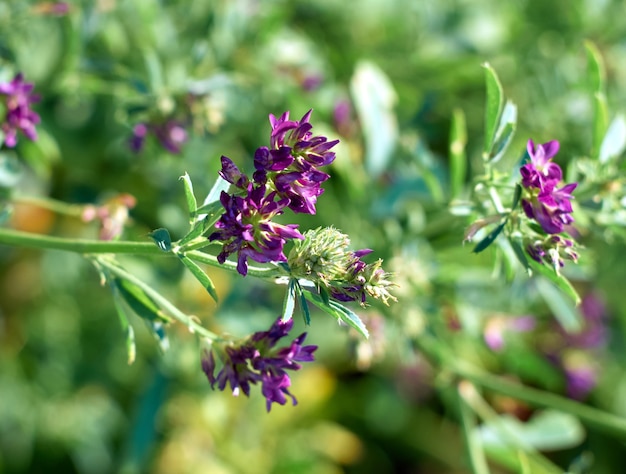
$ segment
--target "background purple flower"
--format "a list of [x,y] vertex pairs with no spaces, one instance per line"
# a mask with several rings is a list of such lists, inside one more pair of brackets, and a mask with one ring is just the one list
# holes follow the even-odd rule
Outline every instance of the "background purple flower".
[[17,143],[17,137],[18,131],[21,131],[29,140],[37,140],[37,133],[35,127],[40,121],[40,116],[30,108],[31,104],[40,101],[39,95],[31,94],[35,85],[23,81],[23,75],[19,72],[10,83],[0,83],[0,95],[4,96],[4,104],[6,108],[6,112],[4,120],[1,127],[5,135],[4,142],[8,147],[15,147]]

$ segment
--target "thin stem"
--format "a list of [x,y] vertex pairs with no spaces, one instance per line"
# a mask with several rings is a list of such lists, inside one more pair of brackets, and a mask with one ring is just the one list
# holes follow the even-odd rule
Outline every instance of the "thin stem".
[[[167,255],[171,256],[174,254],[164,252],[152,242],[108,241],[64,238],[18,231],[0,227],[0,244],[22,247],[41,249],[50,249],[66,251],[84,254],[127,254],[161,256]],[[237,266],[236,262],[227,261],[222,264],[218,262],[216,256],[197,251],[184,252],[190,259],[232,272],[237,272]],[[265,268],[248,266],[248,275],[263,278],[270,278],[286,274],[278,267],[269,267]]]
[[572,414],[588,425],[617,436],[622,439],[626,439],[626,418],[615,415],[610,413],[552,393],[528,387],[521,384],[509,381],[457,360],[455,356],[444,346],[427,333],[424,333],[414,340],[421,351],[435,364],[470,382],[479,387],[523,401],[535,406],[550,408]]
[[500,197],[496,189],[492,186],[491,185],[488,189],[489,195],[493,204],[495,208],[498,213],[503,214],[506,212],[504,207],[500,199]]
[[74,217],[81,217],[84,209],[84,205],[70,204],[45,197],[23,196],[17,195],[13,195],[10,199],[11,202],[17,204],[24,204],[38,207],[52,211],[59,214],[62,214]]
[[214,340],[219,339],[219,336],[208,330],[199,324],[192,318],[181,311],[172,303],[158,292],[141,280],[137,278],[106,258],[97,258],[96,260],[99,265],[105,268],[111,273],[132,283],[140,288],[162,308],[170,314],[175,319],[188,327],[193,332]]
[[476,416],[465,399],[464,392],[465,387],[463,384],[468,382],[461,382],[457,388],[457,393],[461,418],[461,426],[463,431],[467,453],[469,460],[471,469],[474,474],[489,474],[489,470],[486,459],[481,439],[477,431]]
[[532,388],[516,383],[508,381],[500,377],[472,369],[454,367],[453,371],[476,385],[492,391],[524,401],[532,405],[550,408],[569,413],[577,417],[586,424],[611,433],[626,440],[626,419],[596,408],[577,402],[555,394]]
[[30,248],[45,249],[53,249],[85,254],[111,253],[120,254],[163,255],[163,252],[154,244],[150,242],[108,241],[65,238],[24,232],[4,228],[0,228],[0,244]]

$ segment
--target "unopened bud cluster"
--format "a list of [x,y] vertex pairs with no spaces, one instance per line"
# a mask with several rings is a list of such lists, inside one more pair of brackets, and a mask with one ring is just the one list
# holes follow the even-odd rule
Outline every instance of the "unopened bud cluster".
[[349,250],[350,238],[333,227],[313,229],[306,232],[303,240],[294,241],[294,246],[288,257],[288,263],[293,277],[306,279],[311,281],[328,292],[330,296],[339,301],[359,301],[361,305],[365,305],[367,296],[381,300],[384,304],[388,304],[388,300],[396,300],[389,292],[390,287],[396,286],[389,279],[389,274],[382,269],[382,258],[369,265],[360,259],[373,251],[369,249],[355,251]]

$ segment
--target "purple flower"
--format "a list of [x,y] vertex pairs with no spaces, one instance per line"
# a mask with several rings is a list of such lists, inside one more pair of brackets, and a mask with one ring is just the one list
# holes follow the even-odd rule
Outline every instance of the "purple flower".
[[152,134],[162,146],[169,152],[173,154],[179,154],[188,138],[188,134],[181,122],[174,120],[168,120],[162,123],[140,123],[134,126],[132,135],[129,141],[129,147],[133,152],[138,153],[143,149],[148,134]]
[[138,153],[142,150],[145,143],[145,140],[149,130],[147,125],[144,123],[138,123],[133,128],[133,133],[129,141],[129,146],[133,152]]
[[528,217],[537,221],[547,234],[557,234],[563,232],[565,226],[573,223],[571,199],[573,199],[572,194],[578,183],[567,184],[557,189],[557,184],[562,180],[562,171],[558,164],[552,162],[551,160],[558,151],[560,144],[556,141],[551,141],[542,145],[536,145],[530,139],[527,148],[531,161],[523,166],[520,170],[522,177],[522,185],[525,189],[525,193],[521,202],[523,210]]
[[160,125],[154,127],[154,133],[161,145],[168,151],[174,154],[180,154],[182,147],[186,142],[188,138],[187,132],[180,122],[173,120],[168,120],[168,121]]
[[[242,341],[221,347],[215,344],[203,352],[202,367],[212,388],[223,390],[230,384],[233,395],[238,396],[241,390],[248,397],[250,392],[250,385],[260,382],[262,386],[261,391],[266,400],[267,412],[271,410],[272,403],[284,405],[289,396],[295,406],[298,400],[288,391],[291,383],[287,370],[299,370],[302,362],[309,362],[314,360],[313,354],[317,347],[313,345],[302,346],[306,336],[305,332],[292,341],[289,346],[279,348],[275,347],[281,339],[287,337],[293,325],[293,320],[284,321],[279,317],[268,331],[257,332]],[[217,375],[215,373],[217,366],[214,353],[218,353],[222,366]]]
[[283,247],[287,239],[295,238],[303,239],[302,235],[297,230],[298,225],[283,225],[271,222],[275,216],[281,214],[288,203],[287,199],[274,201],[276,192],[266,195],[266,186],[255,186],[249,183],[246,197],[234,196],[222,192],[220,199],[225,211],[215,225],[218,230],[209,236],[210,241],[223,241],[222,250],[217,258],[220,263],[224,263],[228,256],[237,251],[238,257],[237,271],[244,276],[247,274],[247,259],[250,258],[261,263],[287,261],[286,257],[283,252]]
[[4,104],[6,108],[6,115],[1,127],[5,135],[4,143],[9,147],[15,147],[17,143],[17,134],[20,130],[29,140],[37,140],[37,133],[35,127],[40,121],[39,115],[29,108],[31,104],[40,100],[39,96],[31,93],[35,85],[24,82],[23,75],[19,72],[10,83],[0,83],[0,95],[5,95]]
[[261,147],[256,151],[254,160],[256,171],[254,175],[255,182],[266,184],[277,192],[278,197],[289,199],[289,206],[294,212],[301,213],[315,214],[317,197],[324,192],[320,185],[329,178],[328,174],[321,171],[317,168],[333,163],[336,154],[330,151],[340,140],[329,141],[326,137],[311,134],[312,126],[309,122],[312,110],[309,110],[300,121],[289,121],[289,111],[277,118],[270,114],[270,122],[272,129],[270,140],[270,147]]
[[506,334],[510,332],[521,333],[528,332],[534,329],[536,325],[536,321],[533,316],[525,315],[527,316],[507,317],[495,317],[489,320],[484,331],[484,340],[491,350],[499,352],[504,348]]

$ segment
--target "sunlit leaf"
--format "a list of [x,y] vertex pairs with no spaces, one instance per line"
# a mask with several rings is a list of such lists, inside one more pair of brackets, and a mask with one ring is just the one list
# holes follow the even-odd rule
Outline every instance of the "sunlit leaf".
[[598,156],[600,163],[605,163],[612,159],[620,157],[626,147],[626,121],[622,114],[616,116],[610,125],[602,141]]
[[492,147],[504,105],[504,99],[502,86],[494,69],[487,63],[482,66],[485,68],[486,90],[485,130],[484,153],[486,159]]
[[296,292],[298,297],[302,312],[303,318],[305,325],[310,325],[311,321],[310,313],[307,301],[302,288],[298,280],[297,279],[293,281],[295,281],[296,285]]
[[473,253],[479,253],[483,251],[491,245],[496,239],[502,231],[506,224],[506,220],[500,224],[495,228],[473,248]]
[[465,150],[467,142],[467,132],[465,115],[461,109],[457,108],[454,111],[452,118],[449,143],[450,165],[450,188],[452,197],[458,197],[462,190],[465,182],[467,170],[467,158]]
[[600,149],[608,128],[609,119],[609,115],[607,101],[605,94],[601,92],[599,92],[593,95],[593,108],[592,139],[592,147],[591,156],[594,158],[598,158],[600,153]]
[[193,224],[195,219],[197,206],[196,198],[195,197],[192,182],[188,174],[186,173],[179,179],[183,180],[185,194],[189,217],[190,224]]
[[592,94],[605,91],[606,75],[606,70],[603,58],[599,50],[595,44],[590,41],[585,41],[584,45],[587,53],[587,74]]
[[372,176],[376,177],[386,170],[395,149],[398,135],[396,115],[392,110],[397,100],[396,93],[390,80],[380,68],[371,62],[361,62],[357,66],[351,81],[350,87],[358,117],[363,130],[365,145],[366,145],[365,164],[366,169]]
[[178,256],[182,262],[190,271],[194,276],[207,291],[216,303],[218,302],[218,297],[216,289],[214,284],[211,279],[204,271],[204,270],[191,259],[183,254],[178,254]]
[[489,152],[489,161],[494,163],[500,160],[504,154],[514,135],[517,123],[517,107],[512,102],[508,101],[505,106],[501,115],[501,120],[497,131]]
[[158,344],[160,350],[164,353],[168,350],[170,345],[168,337],[166,332],[165,327],[161,321],[157,321],[143,320]]
[[282,321],[288,321],[292,319],[295,308],[297,280],[292,278],[289,282],[287,286],[287,291],[283,300]]
[[[203,202],[203,207],[219,201],[222,191],[229,191],[230,183],[218,175],[216,180],[208,194]],[[201,207],[198,211],[198,214],[200,214]],[[198,216],[198,218],[205,217],[203,216]]]
[[207,222],[209,218],[207,214],[207,217],[199,221],[195,222],[189,233],[184,236],[177,244],[181,247],[202,236],[207,229]]

